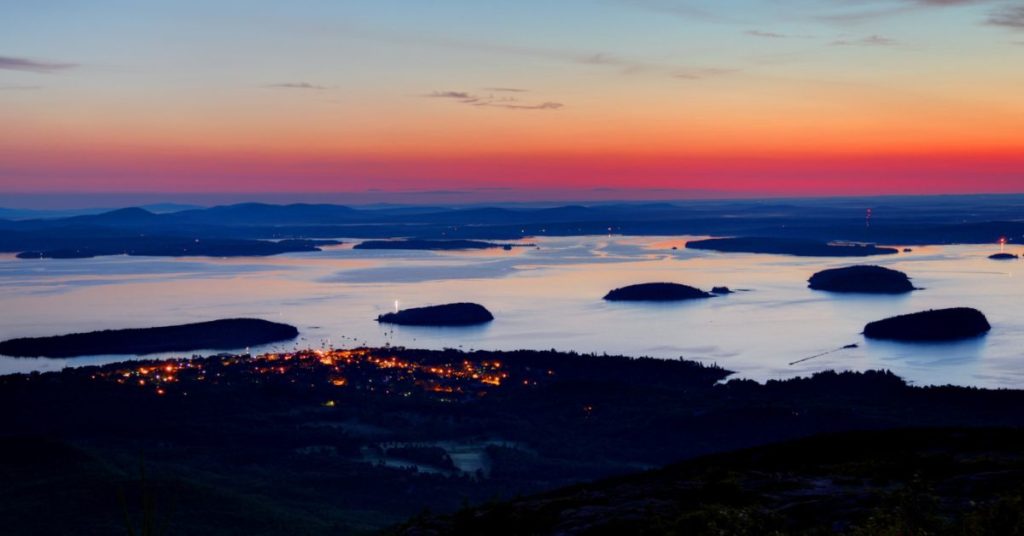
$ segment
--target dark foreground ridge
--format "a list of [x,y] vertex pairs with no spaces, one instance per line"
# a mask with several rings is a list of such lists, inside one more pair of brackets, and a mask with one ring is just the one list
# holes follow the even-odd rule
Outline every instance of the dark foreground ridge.
[[906,429],[902,430],[837,434],[705,457],[655,470],[468,509],[446,516],[423,515],[391,531],[391,535],[432,535],[633,534],[637,535],[686,534],[870,535],[885,534],[974,535],[1019,534],[1024,527],[1024,489],[1018,477],[1024,472],[1024,431],[1017,429]]
[[408,239],[404,240],[373,240],[365,241],[355,245],[353,249],[382,250],[428,250],[447,251],[488,249],[501,248],[509,250],[515,247],[526,247],[534,245],[514,244],[507,244],[473,240],[435,240]]
[[[583,355],[550,351],[436,351],[395,348],[361,348],[247,356],[233,355],[165,361],[149,360],[0,377],[0,451],[0,518],[10,534],[126,534],[125,515],[137,524],[148,513],[163,534],[350,534],[400,523],[427,509],[442,515],[462,508],[662,466],[694,457],[826,433],[925,426],[1024,426],[1024,392],[948,387],[912,387],[888,372],[821,373],[809,378],[759,383],[743,380],[723,381],[730,372],[691,361]],[[899,469],[886,454],[900,442],[860,442],[863,459]],[[706,493],[736,489],[728,471],[710,476]],[[808,492],[831,489],[841,483],[808,478]],[[984,475],[991,466],[977,465],[976,475]],[[651,513],[639,508],[632,514],[639,519]],[[779,517],[803,515],[782,509]]]
[[162,327],[110,330],[54,336],[31,338],[19,338],[0,342],[0,354],[18,357],[46,357],[59,358],[107,354],[132,354],[141,355],[164,352],[235,349],[289,340],[298,337],[298,331],[294,326],[257,319],[238,318]]
[[686,247],[690,249],[710,250],[719,252],[777,254],[800,256],[831,257],[855,257],[896,254],[898,250],[894,248],[878,247],[873,244],[837,243],[818,242],[810,240],[762,237],[737,237],[733,238],[714,238],[687,242]]
[[809,280],[809,288],[834,292],[855,293],[900,294],[913,291],[915,288],[905,273],[899,271],[872,265],[860,265],[826,270],[815,273]]
[[402,325],[419,326],[465,326],[481,324],[494,320],[493,316],[484,306],[474,303],[454,303],[448,304],[406,309],[396,312],[383,314],[377,317],[377,322]]
[[946,341],[977,337],[988,332],[992,328],[983,313],[973,308],[960,307],[926,311],[897,316],[869,323],[865,326],[864,335],[869,338],[908,341]]
[[709,298],[716,295],[690,286],[676,283],[659,282],[632,285],[612,290],[605,295],[604,299],[610,301],[676,301]]

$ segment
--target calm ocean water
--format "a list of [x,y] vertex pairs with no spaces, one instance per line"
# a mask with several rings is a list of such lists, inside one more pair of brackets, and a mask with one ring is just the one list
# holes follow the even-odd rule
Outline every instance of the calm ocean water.
[[[323,252],[265,258],[225,259],[117,257],[69,260],[20,260],[10,256],[0,257],[0,338],[57,334],[109,328],[140,327],[244,316],[287,322],[301,329],[300,346],[400,345],[425,348],[502,349],[530,348],[690,359],[719,364],[753,380],[790,377],[827,369],[855,370],[890,369],[915,383],[1024,388],[1024,288],[1015,276],[1024,261],[993,261],[986,258],[999,246],[920,247],[909,253],[866,261],[905,271],[922,290],[903,296],[847,296],[808,290],[806,280],[816,270],[865,261],[690,251],[682,248],[688,237],[588,237],[532,239],[540,248],[465,253],[361,251],[343,245]],[[952,344],[909,344],[867,341],[859,334],[866,322],[897,314],[947,306],[973,306],[986,313],[994,329],[984,338]],[[379,326],[373,319],[393,308],[471,300],[486,305],[497,317],[489,326],[469,328],[416,328]],[[705,288],[722,285],[745,291],[719,298],[676,304],[608,304],[600,298],[613,287],[652,281],[673,281]],[[0,373],[54,370],[67,366],[124,360],[132,356],[95,356],[72,360],[0,358]],[[794,361],[853,343],[860,345],[792,365]],[[257,348],[252,351],[292,348],[291,343]]]

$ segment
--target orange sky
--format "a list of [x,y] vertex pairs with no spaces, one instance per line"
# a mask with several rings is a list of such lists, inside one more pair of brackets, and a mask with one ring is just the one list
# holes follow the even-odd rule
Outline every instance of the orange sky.
[[1012,4],[981,1],[875,0],[860,7],[834,0],[743,1],[743,9],[681,1],[572,1],[556,7],[537,2],[488,7],[451,0],[428,6],[390,0],[370,6],[309,1],[285,7],[257,2],[242,16],[231,2],[71,5],[61,17],[41,6],[19,6],[9,14],[16,27],[0,39],[0,192],[114,191],[181,192],[425,190],[452,188],[642,188],[766,195],[1024,191],[1024,44]]

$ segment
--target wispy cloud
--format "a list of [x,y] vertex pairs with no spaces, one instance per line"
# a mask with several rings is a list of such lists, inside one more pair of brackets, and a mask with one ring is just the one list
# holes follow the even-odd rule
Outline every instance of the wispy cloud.
[[501,92],[520,93],[524,93],[530,91],[527,89],[518,88],[498,87],[488,87],[486,88],[482,88],[486,91]]
[[991,0],[909,0],[910,3],[926,6],[930,6],[943,7],[963,5],[976,4],[984,3]]
[[744,33],[747,35],[757,37],[775,39],[782,39],[790,37],[785,34],[767,31],[758,30],[749,30]]
[[1005,6],[992,12],[987,21],[988,24],[992,25],[1024,30],[1024,6],[1020,5],[1014,6]]
[[831,42],[831,45],[836,46],[892,46],[899,43],[894,39],[877,35],[872,35],[866,37],[855,39],[842,39]]
[[816,17],[820,20],[839,23],[857,23],[920,10],[934,8],[951,8],[963,6],[992,3],[1000,0],[891,0],[887,2],[861,3],[845,0],[833,0],[834,4],[850,11],[828,14]]
[[721,16],[715,14],[701,7],[696,7],[694,2],[689,2],[685,0],[616,0],[617,3],[663,14],[671,15],[687,19],[696,19],[716,21],[721,20]]
[[6,56],[0,56],[0,70],[11,70],[32,72],[39,73],[50,73],[74,68],[78,64],[68,63],[53,62]]
[[585,65],[608,66],[621,68],[623,73],[637,73],[654,69],[654,65],[645,62],[604,53],[586,54],[572,58],[577,63]]
[[31,90],[35,90],[42,89],[42,86],[24,85],[0,85],[0,90],[5,91],[14,91]]
[[476,97],[467,92],[457,91],[435,91],[424,96],[434,98],[448,98],[462,100],[475,99]]
[[[463,91],[449,91],[436,91],[423,95],[423,97],[432,98],[449,99],[464,104],[483,107],[491,107],[516,110],[557,110],[564,107],[563,103],[549,101],[537,103],[530,103],[522,102],[516,97],[497,97],[493,95],[478,95]],[[513,89],[513,93],[527,91]],[[510,88],[505,88],[506,93]]]
[[672,76],[677,79],[692,80],[697,80],[727,75],[738,72],[738,69],[714,68],[695,68],[676,71]]
[[500,103],[478,103],[478,105],[498,107],[509,109],[532,110],[557,110],[564,107],[563,103],[549,101],[536,104],[522,104]]
[[278,83],[265,85],[264,87],[269,88],[292,89],[319,90],[329,89],[327,86],[317,85],[306,82],[288,82],[286,83]]

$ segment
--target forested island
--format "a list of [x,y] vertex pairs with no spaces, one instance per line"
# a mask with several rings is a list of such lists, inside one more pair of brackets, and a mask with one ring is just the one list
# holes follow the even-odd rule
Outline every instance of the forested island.
[[609,301],[680,301],[715,297],[718,294],[727,294],[731,292],[725,287],[717,287],[718,293],[711,293],[683,284],[664,282],[642,283],[614,289],[608,292],[603,299]]
[[17,357],[44,357],[59,358],[111,354],[131,354],[142,355],[156,353],[201,350],[227,350],[291,340],[298,336],[298,330],[293,326],[259,319],[238,318],[160,327],[108,330],[43,337],[17,338],[0,342],[0,354]]
[[958,307],[918,312],[897,316],[869,323],[864,327],[864,335],[869,338],[905,341],[946,341],[978,337],[988,332],[991,327],[984,314],[974,308]]
[[462,302],[456,303],[404,309],[399,311],[379,315],[376,320],[381,323],[415,326],[466,326],[486,323],[494,320],[493,314],[480,304]]
[[814,274],[809,280],[809,288],[817,290],[844,293],[901,294],[916,290],[907,275],[899,271],[879,266],[867,265],[861,265],[823,270]]

